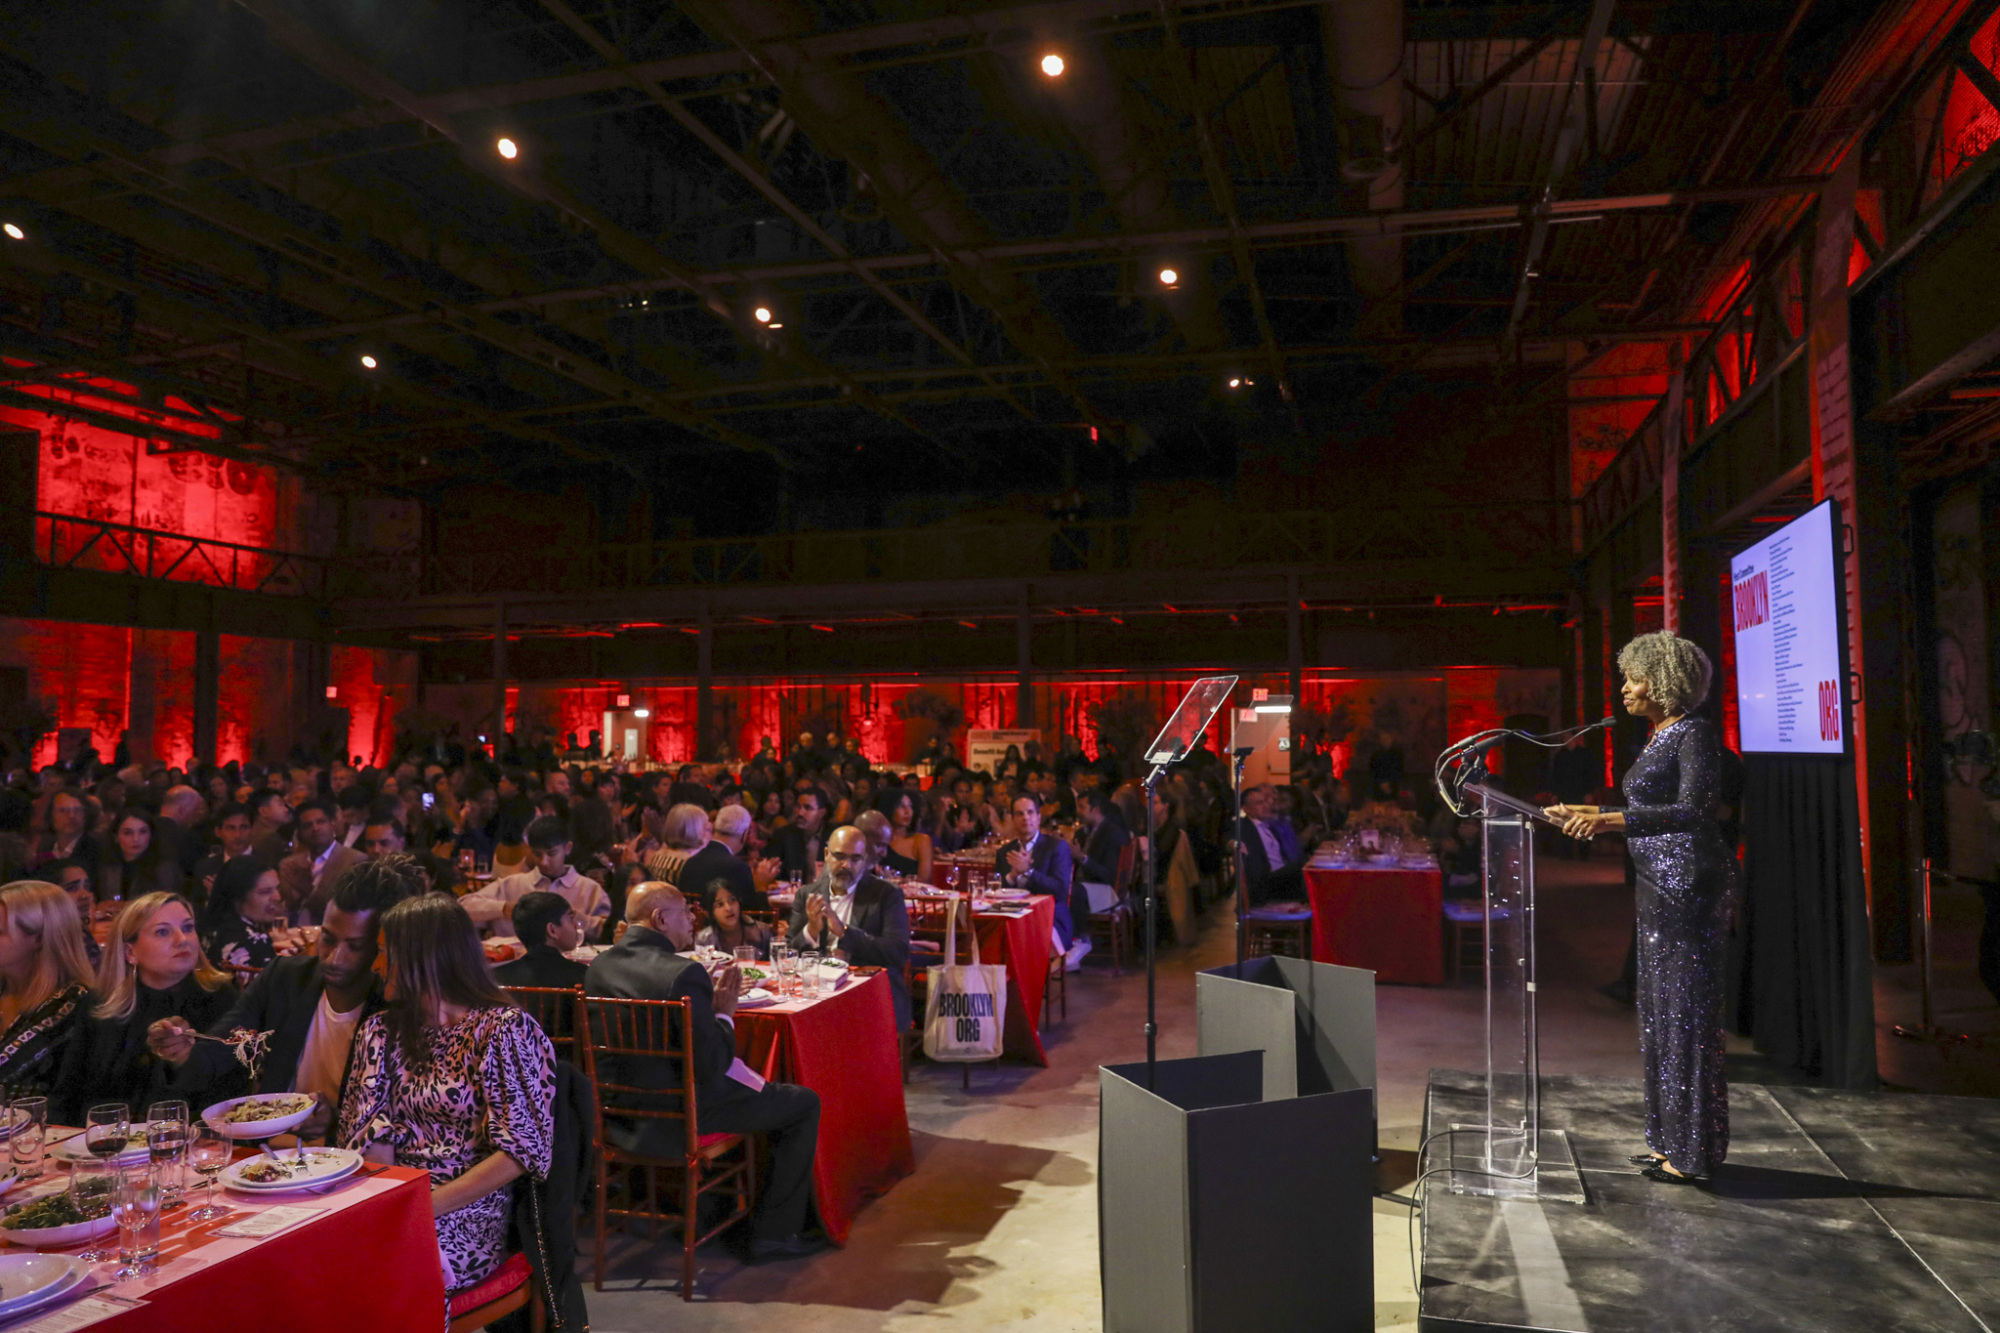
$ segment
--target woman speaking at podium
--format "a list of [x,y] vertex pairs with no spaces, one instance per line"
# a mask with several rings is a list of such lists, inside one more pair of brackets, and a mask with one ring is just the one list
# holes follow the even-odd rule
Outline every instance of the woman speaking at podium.
[[1648,1152],[1631,1159],[1651,1181],[1686,1185],[1706,1177],[1724,1160],[1728,1141],[1728,1108],[1724,1066],[1723,975],[1731,884],[1736,860],[1717,819],[1723,745],[1713,722],[1687,715],[1708,695],[1713,670],[1701,647],[1664,631],[1638,636],[1617,657],[1625,709],[1651,723],[1651,737],[1621,783],[1627,804],[1623,810],[1564,804],[1546,809],[1570,835],[1582,839],[1622,829],[1637,870],[1638,959],[1636,995],[1644,1076]]

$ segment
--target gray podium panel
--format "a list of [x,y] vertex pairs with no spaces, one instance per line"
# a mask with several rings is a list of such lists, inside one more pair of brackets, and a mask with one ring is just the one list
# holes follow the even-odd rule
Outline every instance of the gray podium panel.
[[1264,1050],[1264,1099],[1376,1088],[1376,1017],[1375,974],[1371,971],[1287,957],[1256,957],[1197,974],[1198,1049],[1203,1056],[1250,1050]]
[[1250,1051],[1157,1063],[1155,1089],[1147,1091],[1144,1063],[1100,1068],[1099,1202],[1104,1324],[1107,1333],[1349,1333],[1373,1327],[1372,1092],[1361,1089],[1263,1101],[1262,1053]]

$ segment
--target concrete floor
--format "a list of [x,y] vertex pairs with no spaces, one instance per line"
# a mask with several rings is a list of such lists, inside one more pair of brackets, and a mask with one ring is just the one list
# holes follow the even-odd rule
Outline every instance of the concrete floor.
[[[608,1288],[589,1295],[593,1327],[601,1333],[633,1333],[665,1327],[693,1330],[769,1330],[773,1319],[818,1333],[1024,1326],[1081,1333],[1101,1328],[1096,1239],[1096,1067],[1144,1058],[1144,981],[1138,972],[1115,978],[1095,961],[1070,981],[1069,1018],[1044,1032],[1050,1067],[977,1067],[970,1095],[961,1091],[957,1070],[920,1065],[907,1092],[917,1172],[861,1211],[846,1249],[786,1264],[742,1270],[720,1253],[705,1258],[696,1302],[683,1305],[677,1293],[678,1252],[669,1241],[650,1251],[637,1240],[616,1239]],[[1617,861],[1541,861],[1541,1057],[1545,1072],[1638,1077],[1634,1013],[1595,991],[1619,969],[1633,918]],[[1429,1070],[1483,1067],[1483,992],[1470,984],[1454,988],[1386,986],[1378,990],[1382,1187],[1400,1189],[1409,1179]],[[1914,1019],[1914,968],[1882,969],[1877,984],[1884,1080],[1894,1087],[2000,1095],[2000,1053],[1934,1052],[1885,1035],[1889,1023]],[[1193,947],[1165,952],[1159,970],[1160,1056],[1194,1055],[1193,973],[1232,959],[1235,935],[1225,910],[1214,908]],[[1376,1201],[1376,1327],[1414,1330],[1416,1317],[1407,1208]],[[1732,1079],[1770,1082],[1746,1044],[1732,1038]]]

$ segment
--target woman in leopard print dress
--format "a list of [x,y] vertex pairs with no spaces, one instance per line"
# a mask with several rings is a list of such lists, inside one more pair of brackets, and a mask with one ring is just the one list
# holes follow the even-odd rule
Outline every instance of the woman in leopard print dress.
[[490,1275],[506,1258],[512,1183],[525,1173],[545,1180],[553,1151],[554,1051],[534,1019],[512,1004],[491,979],[474,925],[454,898],[429,894],[397,905],[382,920],[390,1005],[366,1021],[358,1034],[339,1124],[338,1141],[374,1160],[427,1169],[433,1178],[433,1207],[447,1291],[463,1290]]

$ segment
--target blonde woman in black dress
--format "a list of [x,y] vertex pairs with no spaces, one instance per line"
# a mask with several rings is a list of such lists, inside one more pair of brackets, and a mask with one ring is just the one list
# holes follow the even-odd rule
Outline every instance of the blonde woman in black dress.
[[1640,1018],[1648,1151],[1631,1159],[1650,1180],[1685,1185],[1706,1179],[1726,1155],[1729,1134],[1723,1023],[1723,972],[1731,889],[1737,860],[1718,819],[1724,746],[1714,723],[1688,714],[1706,698],[1713,674],[1707,655],[1692,642],[1665,632],[1638,636],[1619,653],[1624,708],[1652,724],[1651,738],[1622,781],[1625,809],[1563,804],[1546,809],[1571,835],[1584,840],[1611,831],[1624,831],[1637,873],[1638,955],[1636,999]]

